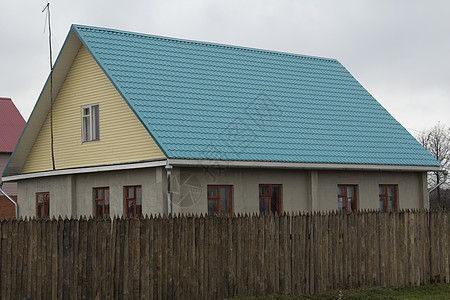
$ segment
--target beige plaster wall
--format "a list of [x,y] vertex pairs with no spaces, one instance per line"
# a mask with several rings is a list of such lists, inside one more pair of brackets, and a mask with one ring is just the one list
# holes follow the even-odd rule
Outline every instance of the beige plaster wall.
[[[232,185],[233,213],[257,213],[259,209],[259,184],[282,184],[282,210],[287,212],[298,211],[337,210],[337,184],[358,184],[358,209],[379,209],[378,184],[398,184],[398,208],[422,208],[428,205],[426,172],[331,171],[282,169],[239,168],[221,168],[205,167],[186,168],[174,167],[172,173],[172,213],[207,213],[207,185]],[[123,185],[142,185],[143,193],[143,214],[155,214],[167,212],[166,172],[163,167],[141,169],[38,178],[19,181],[19,212],[21,216],[35,216],[35,192],[50,192],[50,214],[58,216],[88,216],[93,214],[92,190],[96,187],[110,187],[110,212],[111,216],[124,214]]]
[[282,184],[282,210],[287,212],[292,211],[323,211],[336,210],[338,205],[337,198],[337,185],[342,184],[353,184],[358,185],[358,209],[379,209],[379,202],[378,191],[379,184],[398,184],[398,208],[422,208],[427,207],[428,196],[426,188],[426,172],[390,172],[368,171],[332,171],[310,170],[276,169],[246,169],[242,168],[226,169],[217,169],[207,166],[196,168],[174,168],[173,175],[173,212],[194,213],[207,213],[207,185],[233,185],[233,213],[253,213],[259,211],[259,184]]
[[123,186],[142,185],[143,211],[143,215],[148,214],[163,213],[164,209],[162,196],[162,168],[147,168],[145,169],[127,170],[123,171],[105,172],[83,174],[77,176],[76,187],[76,215],[93,215],[93,188],[102,187],[109,187],[110,199],[110,215],[113,216],[117,215],[120,216],[124,213]]
[[308,202],[307,200],[309,191],[308,182],[309,172],[296,170],[252,169],[241,168],[229,169],[221,169],[209,168],[205,166],[197,168],[174,168],[173,177],[173,212],[188,213],[207,213],[207,185],[233,185],[233,212],[238,213],[250,213],[259,212],[259,184],[282,184],[282,211],[301,211],[308,210]]
[[93,188],[98,187],[110,187],[110,216],[122,215],[124,211],[123,192],[123,187],[129,185],[141,185],[143,196],[143,214],[155,214],[162,213],[167,210],[167,206],[164,202],[165,190],[165,171],[161,168],[148,168],[142,169],[69,175],[57,176],[23,180],[18,182],[19,187],[19,212],[20,216],[27,216],[31,217],[36,216],[36,192],[50,192],[50,216],[93,216]]
[[379,209],[379,193],[378,188],[380,184],[398,184],[398,208],[425,208],[427,200],[427,194],[423,189],[423,184],[426,183],[426,172],[381,172],[373,171],[369,172],[355,171],[320,171],[318,174],[318,187],[317,210],[328,210],[337,208],[337,184],[353,184],[358,185],[358,209]]
[[41,192],[50,192],[50,215],[63,216],[72,216],[71,207],[71,200],[72,190],[70,185],[72,176],[57,176],[53,177],[45,177],[18,181],[18,194],[19,216],[26,217],[36,217],[36,193]]

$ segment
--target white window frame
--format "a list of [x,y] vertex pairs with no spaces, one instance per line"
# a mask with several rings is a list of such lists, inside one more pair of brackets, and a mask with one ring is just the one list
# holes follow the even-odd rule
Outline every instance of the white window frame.
[[[84,105],[81,108],[81,113],[82,133],[82,142],[99,141],[99,105],[97,102],[96,104]],[[85,118],[88,120],[89,128],[86,128]],[[85,113],[86,108],[88,111],[88,113]],[[97,109],[92,109],[97,106]],[[95,116],[95,112],[97,113]]]

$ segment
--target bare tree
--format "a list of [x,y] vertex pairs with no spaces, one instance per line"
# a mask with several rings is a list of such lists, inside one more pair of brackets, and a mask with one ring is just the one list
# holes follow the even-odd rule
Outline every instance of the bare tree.
[[[450,129],[438,122],[436,125],[429,130],[418,135],[417,138],[420,143],[441,163],[444,168],[448,170],[450,163]],[[430,172],[428,178],[428,183],[429,187],[433,187],[442,182],[444,178],[444,174],[441,172]],[[437,199],[437,203],[439,207],[443,207],[443,200],[442,194],[441,187],[444,187],[445,183],[436,190]]]

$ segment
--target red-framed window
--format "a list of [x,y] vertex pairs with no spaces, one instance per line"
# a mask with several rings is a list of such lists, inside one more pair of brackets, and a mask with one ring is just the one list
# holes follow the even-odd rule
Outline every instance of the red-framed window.
[[134,218],[138,217],[142,215],[142,186],[138,185],[140,186],[125,186],[124,189],[125,209],[125,213],[127,217],[134,217]]
[[208,207],[208,215],[232,215],[232,186],[222,185],[210,185],[207,187]]
[[281,185],[277,184],[259,184],[259,207],[260,213],[268,214],[275,213],[281,214]]
[[100,188],[95,188],[93,189],[94,199],[94,204],[95,216],[96,218],[109,216],[109,187],[102,187]]
[[49,214],[50,196],[49,192],[39,192],[41,193],[36,193],[36,217],[40,219],[44,219],[49,218]]
[[382,184],[380,185],[379,186],[379,194],[380,210],[383,211],[396,211],[398,207],[398,185],[392,184]]
[[341,212],[353,212],[357,211],[358,207],[357,196],[357,185],[338,185],[338,211]]

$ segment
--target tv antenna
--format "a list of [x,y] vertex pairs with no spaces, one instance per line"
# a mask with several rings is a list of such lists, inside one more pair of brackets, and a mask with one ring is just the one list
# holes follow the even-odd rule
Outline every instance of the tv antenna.
[[[41,11],[43,12],[47,11],[46,19],[46,23],[48,20],[49,44],[49,49],[50,71],[50,124],[51,146],[51,151],[52,165],[54,171],[55,169],[54,146],[53,129],[53,112],[52,114],[53,108],[53,89],[52,85],[53,81],[53,64],[52,53],[51,32],[50,11],[50,4],[48,1],[47,3],[43,10]],[[44,26],[44,33],[45,31],[45,24]]]

